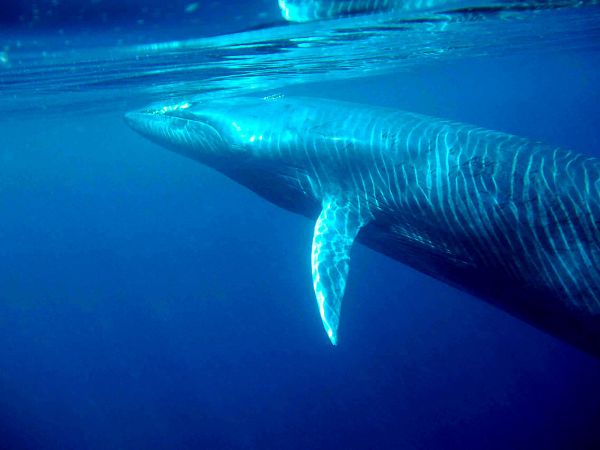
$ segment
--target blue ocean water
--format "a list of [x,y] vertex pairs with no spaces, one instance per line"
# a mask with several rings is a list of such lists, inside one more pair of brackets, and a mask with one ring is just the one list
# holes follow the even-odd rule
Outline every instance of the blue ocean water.
[[[318,96],[383,105],[480,125],[600,156],[600,27],[598,9],[543,11],[511,20],[419,21],[380,24],[383,19],[351,18],[335,24],[260,26],[281,20],[273,2],[198,2],[169,2],[82,2],[90,8],[78,12],[70,1],[52,15],[33,14],[29,2],[17,2],[2,15],[0,83],[0,356],[0,448],[15,449],[336,449],[591,449],[600,446],[600,363],[595,359],[470,296],[359,246],[354,248],[338,347],[332,347],[323,331],[313,297],[309,268],[313,222],[279,209],[217,173],[149,143],[129,130],[121,118],[128,109],[165,98],[253,91]],[[242,34],[220,35],[255,28]]]

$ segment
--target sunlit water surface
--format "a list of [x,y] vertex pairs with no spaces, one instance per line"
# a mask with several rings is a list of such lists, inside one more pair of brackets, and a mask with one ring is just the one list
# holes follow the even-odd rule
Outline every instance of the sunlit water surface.
[[492,1],[489,8],[458,8],[442,11],[401,11],[298,24],[286,24],[215,37],[131,45],[121,41],[119,45],[106,46],[106,39],[91,47],[89,38],[85,47],[67,45],[54,35],[50,39],[9,36],[8,44],[0,55],[0,91],[2,95],[1,109],[14,115],[34,111],[50,114],[86,111],[114,111],[172,98],[223,96],[275,90],[287,85],[406,71],[416,66],[439,63],[453,59],[549,52],[571,52],[600,48],[600,8],[593,2],[575,2],[579,7],[550,8],[551,2],[542,2],[542,8],[495,8]]

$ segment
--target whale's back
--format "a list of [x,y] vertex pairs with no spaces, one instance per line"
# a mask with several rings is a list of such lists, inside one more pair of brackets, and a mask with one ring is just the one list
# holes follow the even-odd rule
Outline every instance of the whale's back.
[[[446,121],[416,116],[415,123],[411,128],[399,123],[389,133],[398,148],[389,150],[395,176],[389,185],[398,187],[389,207],[383,208],[378,220],[366,226],[359,239],[374,249],[445,282],[478,296],[523,319],[600,357],[600,160],[573,152],[510,135]],[[383,171],[383,164],[373,171]]]

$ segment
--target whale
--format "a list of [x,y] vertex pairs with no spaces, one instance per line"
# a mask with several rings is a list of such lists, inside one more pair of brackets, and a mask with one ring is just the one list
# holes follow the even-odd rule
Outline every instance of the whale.
[[[525,2],[520,2],[512,0],[278,0],[281,15],[288,22],[306,22],[341,18],[349,16],[391,12],[396,13],[420,14],[441,13],[442,17],[452,13],[483,12],[489,13],[507,11],[517,11],[553,8],[586,6],[586,4],[596,4],[596,0],[583,1],[579,0],[533,0]],[[410,15],[405,17],[410,21]],[[417,20],[414,16],[412,20]]]
[[278,0],[280,11],[283,18],[290,22],[305,22],[341,18],[350,16],[389,12],[421,13],[444,12],[454,9],[466,10],[481,7],[489,8],[506,6],[511,3],[514,7],[514,1],[502,0],[475,1],[471,0]]
[[390,11],[403,5],[403,2],[396,0],[353,0],[349,1],[339,0],[278,0],[278,2],[282,16],[286,20],[292,22],[304,22],[342,17],[354,15]]
[[600,359],[600,159],[580,153],[498,131],[394,109],[319,98],[274,96],[181,101],[128,112],[124,118],[131,128],[157,144],[210,167],[284,209],[310,218],[314,223],[310,260],[316,305],[329,340],[336,346],[353,245],[355,241],[443,282],[475,296],[528,323]]

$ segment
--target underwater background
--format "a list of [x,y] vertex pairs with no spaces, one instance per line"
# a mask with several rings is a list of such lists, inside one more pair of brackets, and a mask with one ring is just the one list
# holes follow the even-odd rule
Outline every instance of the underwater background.
[[[57,1],[3,2],[0,20],[0,449],[600,449],[600,362],[487,304],[361,246],[354,248],[340,331],[340,346],[333,348],[324,333],[313,297],[309,255],[314,223],[276,207],[210,169],[157,147],[132,132],[123,121],[125,111],[164,99],[200,92],[207,96],[243,92],[325,97],[381,105],[452,119],[551,143],[590,155],[600,157],[600,13],[596,7],[529,12],[517,17],[441,22],[428,16],[383,28],[352,17],[339,24],[285,25],[276,1]],[[413,35],[429,41],[420,54]],[[452,46],[443,46],[446,31],[454,38]]]

